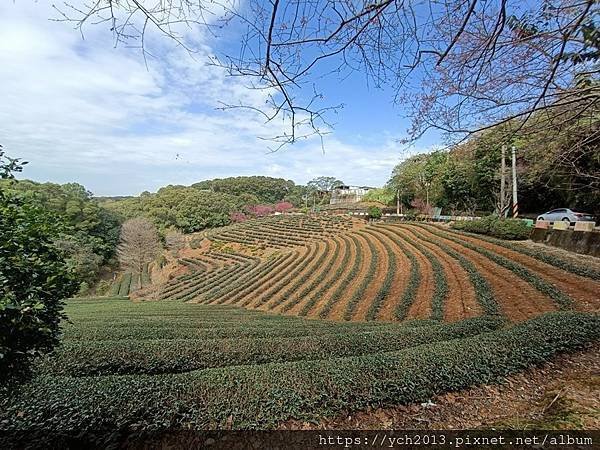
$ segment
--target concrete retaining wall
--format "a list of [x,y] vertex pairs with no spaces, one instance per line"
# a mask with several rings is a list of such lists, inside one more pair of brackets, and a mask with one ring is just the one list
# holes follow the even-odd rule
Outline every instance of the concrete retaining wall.
[[535,242],[543,243],[549,245],[582,254],[586,254],[598,257],[600,257],[600,233],[596,232],[577,231],[569,230],[562,230],[538,228],[534,228],[531,235],[531,239]]

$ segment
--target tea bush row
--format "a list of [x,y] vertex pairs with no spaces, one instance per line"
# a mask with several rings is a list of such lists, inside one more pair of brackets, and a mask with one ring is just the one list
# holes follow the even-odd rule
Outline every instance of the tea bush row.
[[510,327],[465,338],[431,343],[393,352],[338,358],[239,366],[201,370],[181,374],[86,377],[81,378],[41,376],[0,401],[0,423],[3,430],[69,429],[88,430],[103,428],[147,430],[155,428],[192,428],[199,429],[232,427],[236,429],[271,428],[289,419],[316,420],[358,410],[427,401],[437,394],[501,380],[507,376],[546,362],[559,353],[577,350],[600,340],[600,317],[582,313],[558,312],[540,316]]

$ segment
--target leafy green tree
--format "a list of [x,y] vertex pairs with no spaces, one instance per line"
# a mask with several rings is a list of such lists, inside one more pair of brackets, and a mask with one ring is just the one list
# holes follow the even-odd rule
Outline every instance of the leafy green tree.
[[[64,228],[59,217],[31,200],[31,195],[6,191],[4,183],[0,188],[0,384],[6,389],[11,381],[23,381],[30,373],[32,359],[51,350],[59,343],[59,323],[64,316],[62,309],[62,299],[72,295],[78,290],[78,283],[74,274],[69,268],[62,251],[53,244]],[[1,167],[3,179],[11,177],[14,164]]]
[[368,192],[364,197],[363,195],[363,201],[373,201],[381,203],[385,205],[389,205],[396,201],[396,192],[389,188],[382,188],[380,189],[373,189]]
[[29,202],[33,202],[42,208],[52,212],[60,219],[64,226],[63,230],[55,243],[64,251],[69,264],[75,271],[82,282],[93,283],[101,266],[108,263],[114,255],[118,239],[120,221],[117,215],[102,207],[93,199],[92,194],[79,184],[71,183],[61,185],[53,183],[38,183],[29,180],[5,181],[0,183],[6,191],[26,195]]
[[23,161],[19,158],[11,158],[6,155],[2,145],[0,145],[0,179],[10,179],[14,178],[14,172],[21,172],[23,168],[28,162]]
[[236,196],[247,195],[254,197],[255,201],[249,201],[246,199],[247,204],[251,204],[268,203],[272,204],[282,200],[288,195],[295,185],[293,181],[280,178],[276,178],[261,176],[242,176],[209,180],[199,182],[192,185],[193,188],[204,190],[209,190],[216,193],[222,193]]

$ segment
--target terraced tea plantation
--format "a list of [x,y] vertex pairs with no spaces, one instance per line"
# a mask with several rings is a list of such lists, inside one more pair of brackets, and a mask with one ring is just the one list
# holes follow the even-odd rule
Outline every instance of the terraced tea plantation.
[[[314,421],[368,408],[427,401],[437,394],[501,380],[505,376],[548,361],[559,353],[584,348],[600,339],[600,272],[592,266],[519,244],[456,232],[435,225],[419,223],[365,225],[347,218],[284,216],[257,220],[209,233],[198,248],[189,248],[170,263],[178,269],[162,283],[147,284],[134,301],[122,297],[69,300],[65,309],[71,321],[65,323],[63,344],[56,354],[38,363],[34,379],[0,401],[0,423],[3,429],[40,430],[274,428],[289,420]],[[135,283],[126,273],[113,295],[125,296]]]
[[331,216],[327,215],[315,216],[310,216],[302,215],[288,215],[270,216],[252,220],[213,230],[205,233],[210,239],[223,242],[232,242],[250,245],[261,245],[276,248],[293,247],[324,238],[352,228],[355,222],[347,216]]
[[[272,251],[266,258],[208,253],[201,258],[218,261],[229,258],[231,262],[214,270],[194,270],[173,280],[161,288],[160,299],[186,301],[210,305],[234,305],[277,313],[346,321],[401,321],[413,319],[431,319],[451,322],[482,315],[503,316],[512,321],[522,321],[545,312],[564,310],[598,311],[600,306],[600,271],[583,263],[576,263],[541,250],[534,251],[521,244],[457,232],[438,226],[420,223],[385,225],[346,224],[335,231],[323,229],[319,232],[293,241],[288,233],[297,218],[262,219],[244,227],[271,236]],[[287,239],[285,249],[279,244]]]
[[345,412],[379,406],[426,401],[437,393],[495,381],[526,367],[542,363],[558,353],[578,349],[600,338],[600,317],[591,314],[574,312],[549,313],[518,324],[507,323],[500,317],[484,316],[451,323],[435,321],[409,321],[401,324],[374,321],[361,323],[325,321],[275,315],[228,306],[199,305],[175,301],[134,303],[125,299],[100,299],[68,300],[66,310],[72,322],[64,324],[64,343],[54,356],[39,362],[35,379],[7,397],[0,398],[0,423],[3,430],[135,430],[175,428],[273,428],[290,419],[315,421]]

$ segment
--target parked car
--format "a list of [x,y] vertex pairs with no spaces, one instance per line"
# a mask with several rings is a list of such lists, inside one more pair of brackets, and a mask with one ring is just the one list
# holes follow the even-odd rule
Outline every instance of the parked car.
[[558,221],[563,221],[567,222],[572,223],[579,221],[595,221],[594,217],[590,214],[587,213],[577,212],[567,208],[563,208],[559,209],[555,209],[542,214],[537,217],[537,220],[545,220],[553,222]]

